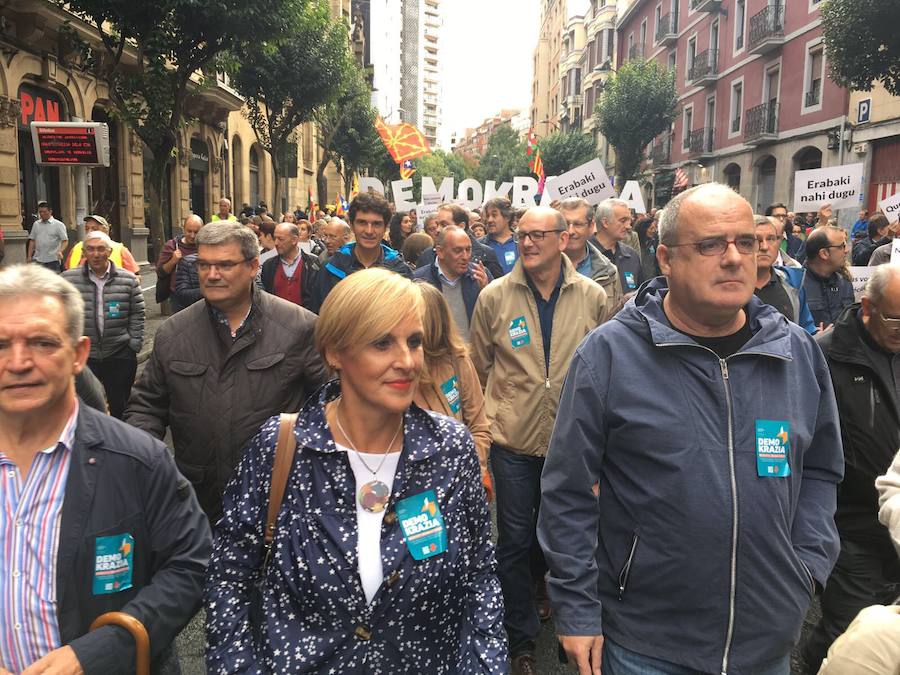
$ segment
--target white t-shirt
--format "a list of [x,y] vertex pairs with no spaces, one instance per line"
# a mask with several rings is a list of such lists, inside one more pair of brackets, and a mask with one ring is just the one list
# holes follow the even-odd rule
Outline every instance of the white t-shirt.
[[[355,498],[358,530],[357,548],[358,562],[358,572],[367,602],[371,603],[383,580],[383,568],[381,554],[381,527],[385,512],[372,513],[364,509],[359,503],[358,494],[363,485],[377,478],[391,489],[401,454],[399,451],[385,456],[381,454],[358,453],[337,443],[338,450],[347,453],[356,484]],[[368,466],[374,469],[384,462],[374,476],[360,459],[360,455]]]

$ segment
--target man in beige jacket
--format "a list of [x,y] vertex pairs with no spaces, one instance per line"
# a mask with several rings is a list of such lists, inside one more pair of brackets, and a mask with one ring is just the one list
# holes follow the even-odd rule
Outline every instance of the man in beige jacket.
[[607,318],[607,297],[603,287],[578,272],[564,253],[568,242],[567,221],[558,211],[541,207],[529,209],[521,219],[515,236],[520,255],[511,272],[488,285],[479,295],[470,324],[472,358],[485,389],[486,410],[492,433],[491,460],[495,483],[498,531],[497,559],[505,606],[505,626],[509,639],[513,674],[534,672],[535,639],[540,629],[535,593],[542,591],[545,568],[536,543],[535,526],[540,500],[540,478],[562,386],[573,353],[585,335]]

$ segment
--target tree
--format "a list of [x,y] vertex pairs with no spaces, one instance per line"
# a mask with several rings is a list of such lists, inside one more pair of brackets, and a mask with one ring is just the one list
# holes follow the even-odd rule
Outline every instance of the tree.
[[557,132],[540,140],[539,145],[542,161],[546,175],[559,175],[579,166],[597,157],[596,147],[591,136],[578,132]]
[[674,72],[654,60],[633,59],[627,62],[607,81],[600,101],[596,108],[595,119],[599,129],[615,149],[616,157],[616,185],[624,185],[625,181],[638,178],[646,146],[659,134],[669,129],[677,114],[677,97]]
[[206,74],[217,56],[227,51],[238,51],[239,46],[252,44],[280,31],[301,8],[307,0],[168,0],[157,2],[134,0],[56,0],[57,4],[88,22],[99,34],[102,46],[99,51],[88,53],[82,44],[87,66],[106,83],[115,115],[129,126],[152,153],[149,178],[150,228],[153,247],[157,254],[163,247],[165,230],[161,205],[167,167],[177,147],[179,130],[185,125],[187,101],[190,95],[205,85]]
[[383,160],[379,146],[383,149],[383,144],[374,127],[375,112],[370,103],[371,92],[358,65],[351,59],[347,64],[347,70],[343,81],[336,83],[337,95],[335,99],[320,107],[314,112],[317,134],[317,142],[322,150],[316,170],[317,193],[321,204],[327,202],[327,184],[325,173],[329,164],[334,163],[339,172],[344,171],[345,183],[349,182],[348,177],[352,177],[352,173],[379,163]]
[[862,91],[870,91],[875,81],[880,81],[892,96],[900,96],[900,47],[895,32],[897,20],[900,15],[900,0],[829,0],[821,5],[821,14],[831,79],[840,86]]
[[499,183],[505,181],[512,181],[513,177],[529,175],[528,161],[525,144],[509,124],[502,124],[495,129],[488,141],[488,145],[476,171],[476,178],[483,183],[490,179]]
[[[251,45],[242,52],[230,55],[236,64],[233,81],[235,88],[245,97],[248,119],[260,144],[271,156],[275,180],[275,205],[280,203],[287,150],[298,126],[312,119],[315,110],[337,99],[350,69],[348,29],[344,22],[332,18],[327,0],[310,0],[309,4],[294,16],[292,22],[275,33],[277,38]],[[322,204],[328,195],[319,193],[319,199]]]
[[436,187],[439,188],[443,179],[451,175],[446,162],[446,154],[441,150],[437,150],[429,154],[418,158],[414,162],[416,169],[416,173],[412,176],[413,184],[413,193],[415,202],[421,202],[421,183],[423,177],[432,177]]
[[456,187],[465,179],[474,178],[476,174],[477,167],[477,163],[469,157],[458,155],[454,153],[444,153],[444,160],[448,169],[449,175],[453,176]]

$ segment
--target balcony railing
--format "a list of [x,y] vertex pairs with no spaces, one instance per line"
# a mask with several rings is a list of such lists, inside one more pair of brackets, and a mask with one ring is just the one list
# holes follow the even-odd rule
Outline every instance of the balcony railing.
[[818,105],[821,99],[821,79],[812,80],[812,85],[810,90],[805,93],[805,107],[810,107]]
[[746,110],[744,129],[744,140],[748,143],[757,143],[776,139],[778,132],[778,116],[779,104],[775,102],[768,102]]
[[640,45],[633,45],[629,48],[628,55],[628,60],[632,60],[636,59],[643,58],[643,47]]
[[717,75],[717,65],[718,49],[708,49],[695,56],[693,64],[689,70],[688,79],[692,84],[705,84],[715,82]]
[[692,156],[697,156],[711,154],[714,149],[714,128],[702,128],[700,129],[692,130],[690,134],[688,152]]
[[749,25],[748,50],[753,51],[763,52],[782,44],[784,37],[784,5],[777,4],[768,6],[757,14],[750,18]]
[[677,13],[673,12],[660,18],[656,33],[656,42],[663,45],[668,44],[669,42],[677,40],[678,22],[678,18]]

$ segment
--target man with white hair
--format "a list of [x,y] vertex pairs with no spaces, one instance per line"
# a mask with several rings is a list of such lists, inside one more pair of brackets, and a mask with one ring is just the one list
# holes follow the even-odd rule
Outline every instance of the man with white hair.
[[231,212],[231,201],[228,199],[223,197],[218,204],[219,209],[218,213],[212,216],[212,222],[223,221],[238,221],[237,217]]
[[860,610],[872,604],[890,604],[900,593],[900,563],[888,531],[878,520],[878,497],[874,480],[887,471],[900,444],[900,265],[888,264],[876,268],[868,282],[862,300],[844,310],[835,321],[833,330],[826,331],[816,338],[828,362],[837,400],[846,470],[839,494],[835,518],[841,541],[840,555],[821,598],[822,614],[804,649],[807,672],[816,673],[830,645],[847,627]]
[[538,534],[551,572],[548,583],[560,643],[581,674],[612,672],[789,674],[791,654],[815,589],[824,585],[839,549],[833,514],[843,466],[837,408],[825,358],[807,333],[754,296],[758,244],[751,205],[729,187],[711,182],[680,193],[666,207],[656,256],[663,276],[649,281],[614,318],[589,334],[577,348],[566,376],[542,478]]
[[[83,371],[93,346],[82,330],[85,323],[83,296],[69,281],[35,265],[16,265],[0,271],[0,548],[0,673],[120,673],[135,663],[135,642],[125,630],[110,625],[91,632],[90,625],[104,613],[121,610],[143,623],[148,631],[152,673],[178,672],[178,663],[171,644],[199,607],[210,549],[209,528],[189,482],[179,472],[165,444],[84,404],[76,398],[74,377]],[[88,249],[106,242],[100,238],[87,240]]]
[[83,246],[85,265],[64,271],[63,276],[81,292],[88,318],[84,333],[90,340],[90,355],[87,364],[103,385],[111,413],[114,417],[121,419],[135,378],[138,354],[142,345],[145,329],[145,304],[139,281],[134,274],[115,265],[110,258],[114,243],[101,229],[87,233]]
[[634,248],[624,243],[631,229],[633,220],[630,209],[625,201],[610,198],[603,201],[597,206],[595,215],[596,231],[592,242],[599,248],[601,253],[617,268],[620,278],[622,291],[626,294],[636,291],[644,280],[641,259],[638,253]]
[[[113,249],[110,258],[117,266],[140,276],[140,267],[127,247],[123,244],[112,240]],[[110,227],[105,218],[99,215],[93,214],[85,217],[84,222],[85,235],[98,229],[110,236]],[[84,263],[83,252],[83,242],[77,242],[71,249],[65,261],[64,268],[69,269],[80,266]]]
[[325,250],[319,256],[320,262],[324,265],[333,254],[346,244],[353,240],[352,228],[342,219],[336,217],[327,222],[322,221],[320,228],[321,237],[325,245]]

